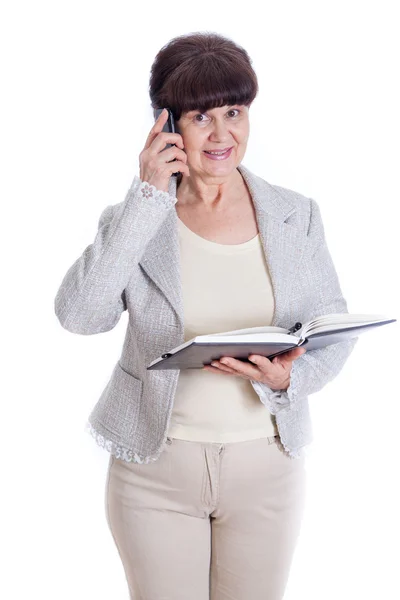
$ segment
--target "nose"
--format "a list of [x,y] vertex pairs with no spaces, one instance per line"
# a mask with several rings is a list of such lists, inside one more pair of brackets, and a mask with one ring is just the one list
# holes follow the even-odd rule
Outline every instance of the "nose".
[[223,119],[215,119],[213,125],[212,131],[210,134],[210,140],[214,142],[225,142],[230,140],[229,128],[228,124],[225,123]]

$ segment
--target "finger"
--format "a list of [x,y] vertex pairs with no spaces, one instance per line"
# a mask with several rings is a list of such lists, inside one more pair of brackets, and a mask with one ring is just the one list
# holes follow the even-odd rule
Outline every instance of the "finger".
[[163,111],[155,122],[149,133],[145,144],[144,149],[147,149],[151,144],[154,139],[162,130],[168,118],[168,111],[164,107]]
[[247,358],[253,363],[261,370],[266,374],[272,373],[274,369],[271,360],[267,357],[265,357],[261,355],[251,355]]
[[149,149],[150,152],[156,154],[160,152],[165,150],[169,150],[171,148],[166,148],[167,143],[173,144],[183,150],[184,146],[183,139],[181,135],[177,133],[167,132],[161,132],[156,134],[150,144]]
[[186,164],[187,160],[187,154],[183,150],[176,147],[171,147],[163,150],[159,153],[158,158],[162,161],[169,162],[175,159],[179,160]]
[[222,365],[219,367],[215,367],[210,365],[206,365],[202,368],[205,370],[221,374],[238,374],[235,370],[226,368],[225,366],[223,369]]
[[185,173],[189,176],[191,175],[189,167],[184,162],[178,161],[172,161],[168,163],[166,163],[168,167],[171,167],[171,173],[178,172]]
[[250,378],[254,378],[258,377],[260,373],[260,369],[255,365],[250,364],[230,357],[223,357],[219,360],[222,365],[230,368],[237,372],[237,373],[245,375]]
[[291,350],[275,358],[277,358],[281,359],[280,362],[292,362],[298,358],[306,352],[306,348],[295,348]]
[[[218,360],[216,359],[217,360],[213,360],[211,364],[206,366],[210,368],[210,370],[217,371],[219,372],[224,371],[228,373],[237,374],[237,370],[233,367],[230,367],[225,364],[225,365]],[[236,361],[239,362],[241,361]]]
[[220,371],[223,371],[231,373],[235,373],[237,372],[236,369],[233,368],[228,366],[229,365],[224,364],[219,361],[214,362],[213,360],[214,364],[210,365],[216,368]]
[[157,133],[161,132],[168,118],[168,113],[167,109],[164,108],[154,123],[149,133],[148,137],[152,136]]

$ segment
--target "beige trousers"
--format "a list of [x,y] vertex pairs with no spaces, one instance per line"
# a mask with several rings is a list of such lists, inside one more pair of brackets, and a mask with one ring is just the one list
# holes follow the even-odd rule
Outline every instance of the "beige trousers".
[[247,441],[227,443],[208,443],[171,439],[158,460],[149,464],[128,463],[110,455],[105,494],[105,502],[107,521],[123,565],[130,592],[130,600],[281,600],[284,595],[303,515],[306,486],[306,475],[304,449],[299,459],[292,459],[284,452],[276,436]]

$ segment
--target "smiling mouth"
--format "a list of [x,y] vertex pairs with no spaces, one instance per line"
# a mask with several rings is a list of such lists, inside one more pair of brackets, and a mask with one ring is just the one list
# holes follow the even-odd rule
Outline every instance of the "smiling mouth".
[[234,147],[230,147],[222,150],[206,151],[205,149],[204,153],[211,155],[219,156],[223,156],[224,155],[232,149]]

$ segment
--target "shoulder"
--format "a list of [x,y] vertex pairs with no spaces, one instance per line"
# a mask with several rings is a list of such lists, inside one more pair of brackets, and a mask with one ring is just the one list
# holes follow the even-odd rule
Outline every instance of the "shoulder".
[[263,177],[253,175],[257,190],[262,203],[268,206],[268,210],[272,210],[276,214],[281,214],[285,215],[285,221],[287,222],[307,229],[313,217],[313,212],[318,211],[318,204],[314,199],[301,192],[268,181]]
[[297,209],[310,209],[310,204],[311,198],[297,191],[281,186],[274,184],[269,184],[279,196],[289,201],[294,204]]
[[308,238],[315,237],[319,239],[324,236],[324,228],[322,214],[318,202],[314,199],[294,190],[273,184],[273,188],[280,197],[290,201],[296,209],[291,220],[289,216],[288,222],[299,223],[300,221]]
[[260,198],[262,203],[276,206],[276,208],[288,213],[295,211],[306,214],[309,213],[312,201],[308,196],[298,191],[268,181],[263,176],[255,174],[253,171],[241,164],[240,169],[242,176],[251,184],[254,191],[258,198]]
[[321,217],[320,209],[317,201],[313,198],[294,190],[276,185],[272,185],[278,195],[292,202],[297,212],[309,225],[317,216],[319,220]]
[[301,224],[308,239],[316,240],[316,243],[320,243],[324,239],[325,233],[325,229],[321,212],[318,202],[314,199],[291,189],[276,185],[271,186],[280,197],[286,201],[290,201],[295,208],[293,215],[286,222],[298,225]]

